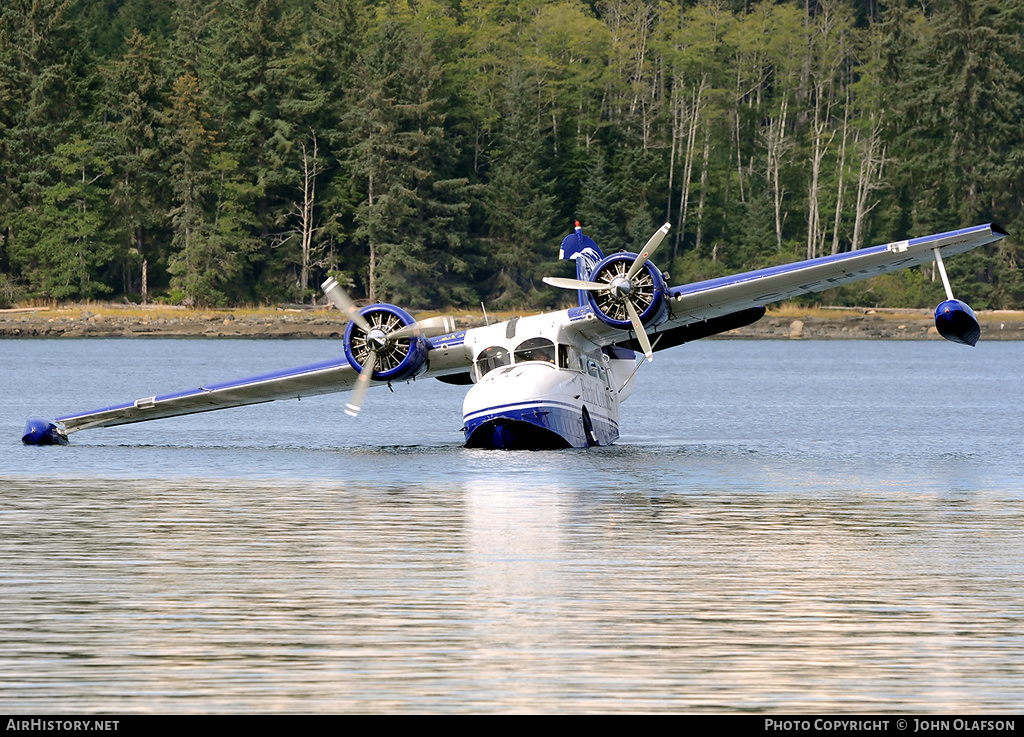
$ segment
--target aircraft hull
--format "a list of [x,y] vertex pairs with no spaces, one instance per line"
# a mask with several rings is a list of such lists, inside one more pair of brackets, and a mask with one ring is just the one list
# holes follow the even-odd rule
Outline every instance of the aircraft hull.
[[[503,416],[499,416],[478,424],[471,430],[467,429],[466,447],[499,450],[555,450],[573,447],[570,441],[557,432],[547,427],[541,422],[535,422]],[[544,414],[546,410],[538,410],[536,414]]]
[[493,372],[471,388],[464,403],[464,430],[467,447],[503,450],[546,450],[566,448],[583,448],[613,443],[618,437],[618,405],[609,392],[590,377],[577,372],[557,369],[547,364],[527,365]]

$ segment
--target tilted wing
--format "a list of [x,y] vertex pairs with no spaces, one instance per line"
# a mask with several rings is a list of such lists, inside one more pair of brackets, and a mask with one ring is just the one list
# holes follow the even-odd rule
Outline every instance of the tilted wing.
[[[187,390],[141,398],[131,402],[81,413],[70,414],[55,418],[62,436],[85,429],[119,425],[287,399],[296,399],[351,390],[360,375],[344,358],[331,360],[221,383],[202,386]],[[464,346],[466,330],[428,340],[428,365],[423,374],[441,377],[463,373],[472,361]],[[371,386],[386,385],[386,381],[372,381]]]
[[577,289],[587,294],[589,304],[569,311],[568,318],[575,331],[597,345],[613,345],[642,352],[651,361],[653,352],[751,324],[765,315],[765,305],[907,268],[936,259],[948,298],[936,310],[936,327],[944,339],[973,346],[981,333],[974,311],[965,303],[954,298],[943,268],[942,257],[954,255],[1000,240],[1008,234],[997,225],[989,224],[713,279],[670,288],[664,284],[664,274],[646,262],[670,227],[666,222],[639,255],[623,253],[607,257],[597,265],[588,280],[545,278],[544,282],[557,287]]
[[[646,308],[653,319],[638,331],[636,320],[627,325],[595,310],[592,305],[570,310],[569,318],[577,331],[599,346],[611,344],[648,354],[661,350],[751,324],[763,316],[767,305],[800,295],[818,292],[842,285],[919,265],[934,259],[937,251],[942,257],[955,255],[1002,239],[1008,234],[997,225],[987,224],[759,270],[664,289],[668,305],[649,302]],[[936,325],[941,335],[949,340],[973,345],[980,328],[969,306],[953,298],[947,285],[947,301],[942,303],[943,317],[941,321],[937,310]],[[616,259],[629,261],[631,254],[611,256],[604,263]],[[547,283],[561,286],[564,280],[546,279]],[[665,309],[665,318],[657,317],[659,309]],[[946,279],[939,260],[940,272]]]
[[958,254],[994,242],[1008,235],[997,225],[989,224],[869,248],[670,288],[671,300],[671,322],[678,325],[706,320],[805,294],[823,291],[837,286],[919,265],[933,259],[935,249],[940,249],[942,257]]
[[290,399],[343,391],[350,388],[359,374],[344,360],[336,359],[319,363],[196,388],[188,390],[142,398],[126,403],[92,411],[56,417],[56,421],[69,433],[95,427],[112,426],[285,399]]

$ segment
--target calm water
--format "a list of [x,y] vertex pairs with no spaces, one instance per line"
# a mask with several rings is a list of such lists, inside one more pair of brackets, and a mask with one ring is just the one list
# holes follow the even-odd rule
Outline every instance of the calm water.
[[1024,707],[1024,343],[981,343],[977,349],[927,342],[700,342],[658,354],[623,410],[622,439],[612,448],[527,454],[461,449],[461,389],[429,380],[371,392],[357,421],[343,415],[344,394],[79,433],[66,448],[29,448],[19,443],[23,422],[322,359],[341,347],[329,341],[50,340],[0,342],[0,712],[492,712],[540,711],[825,712],[1021,712]]

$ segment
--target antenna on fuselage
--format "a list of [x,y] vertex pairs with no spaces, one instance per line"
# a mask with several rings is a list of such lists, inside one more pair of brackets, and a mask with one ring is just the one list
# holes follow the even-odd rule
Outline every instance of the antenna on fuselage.
[[485,326],[489,326],[489,320],[484,303],[485,302],[481,301],[481,306],[483,313],[483,314],[485,321]]

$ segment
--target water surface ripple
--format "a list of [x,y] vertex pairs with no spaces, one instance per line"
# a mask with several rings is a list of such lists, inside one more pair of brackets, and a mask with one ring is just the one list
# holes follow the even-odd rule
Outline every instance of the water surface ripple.
[[472,451],[460,448],[461,390],[431,381],[371,392],[359,420],[343,417],[343,395],[80,433],[67,448],[24,448],[18,434],[26,417],[58,414],[324,358],[339,348],[331,341],[39,340],[1,343],[3,449],[0,453],[0,710],[10,713],[467,712],[630,712],[1019,713],[1024,707],[1024,467],[1019,451],[1024,403],[1019,389],[1024,344],[980,344],[976,351],[928,343],[701,342],[658,355],[623,410],[622,440],[610,449],[528,453]]

